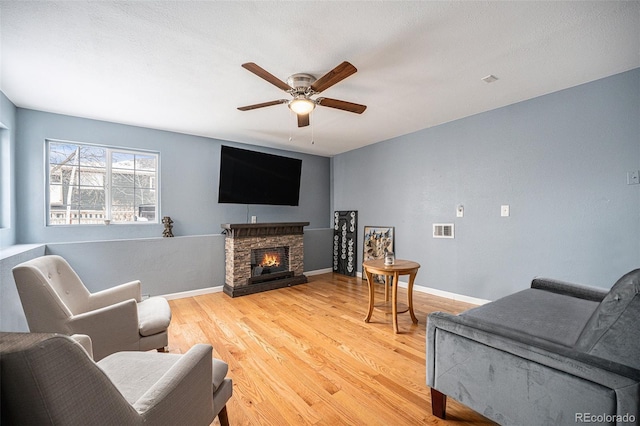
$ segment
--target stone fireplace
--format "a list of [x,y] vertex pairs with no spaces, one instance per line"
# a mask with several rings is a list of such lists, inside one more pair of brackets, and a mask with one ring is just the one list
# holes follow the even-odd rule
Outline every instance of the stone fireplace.
[[288,223],[221,224],[225,235],[225,283],[223,290],[228,296],[235,297],[304,283],[308,280],[303,273],[304,263],[303,227],[307,226],[309,222]]

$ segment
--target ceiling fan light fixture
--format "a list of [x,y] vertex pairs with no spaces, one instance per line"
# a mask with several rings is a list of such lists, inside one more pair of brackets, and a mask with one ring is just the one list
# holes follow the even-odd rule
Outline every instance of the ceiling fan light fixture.
[[317,105],[359,114],[363,113],[367,109],[366,105],[362,105],[336,99],[323,98],[310,99],[314,96],[335,85],[356,72],[356,68],[347,61],[343,62],[324,75],[320,79],[316,79],[313,75],[300,73],[290,76],[286,83],[256,64],[252,62],[242,64],[242,67],[275,86],[292,96],[292,100],[282,99],[239,107],[238,110],[245,111],[286,103],[291,111],[296,112],[298,128],[310,126],[310,114]]
[[288,102],[288,107],[294,112],[299,115],[306,115],[313,111],[316,105],[314,101],[308,98],[304,97],[297,97]]

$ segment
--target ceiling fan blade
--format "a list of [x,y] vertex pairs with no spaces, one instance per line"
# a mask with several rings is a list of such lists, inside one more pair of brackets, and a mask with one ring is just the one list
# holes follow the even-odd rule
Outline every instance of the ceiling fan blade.
[[311,86],[312,90],[316,93],[319,93],[325,90],[334,85],[358,71],[351,63],[345,61],[337,66],[319,79],[314,82]]
[[238,110],[245,111],[251,110],[259,108],[266,107],[279,104],[287,103],[289,101],[284,99],[283,99],[272,101],[256,104],[240,107],[238,107]]
[[301,115],[303,114],[299,114],[297,115],[298,123],[298,127],[304,127],[309,126],[310,122],[309,118],[309,114]]
[[363,105],[340,100],[329,98],[323,98],[325,97],[316,99],[316,104],[323,106],[342,110],[359,114],[363,113],[366,110],[367,106]]
[[292,89],[289,85],[268,72],[256,64],[251,62],[243,64],[242,63],[242,67],[253,73],[259,77],[285,91]]

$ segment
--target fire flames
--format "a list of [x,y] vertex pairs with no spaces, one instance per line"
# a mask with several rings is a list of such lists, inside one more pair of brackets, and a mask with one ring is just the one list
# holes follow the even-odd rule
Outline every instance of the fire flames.
[[260,264],[260,266],[265,267],[278,267],[280,264],[280,258],[278,254],[272,253],[265,253],[262,260]]

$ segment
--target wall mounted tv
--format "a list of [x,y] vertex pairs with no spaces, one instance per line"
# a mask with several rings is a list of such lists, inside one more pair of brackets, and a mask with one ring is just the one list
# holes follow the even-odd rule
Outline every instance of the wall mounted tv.
[[271,205],[284,205],[297,206],[299,202],[299,196],[302,160],[236,148],[222,145],[221,152],[218,203],[256,204]]

